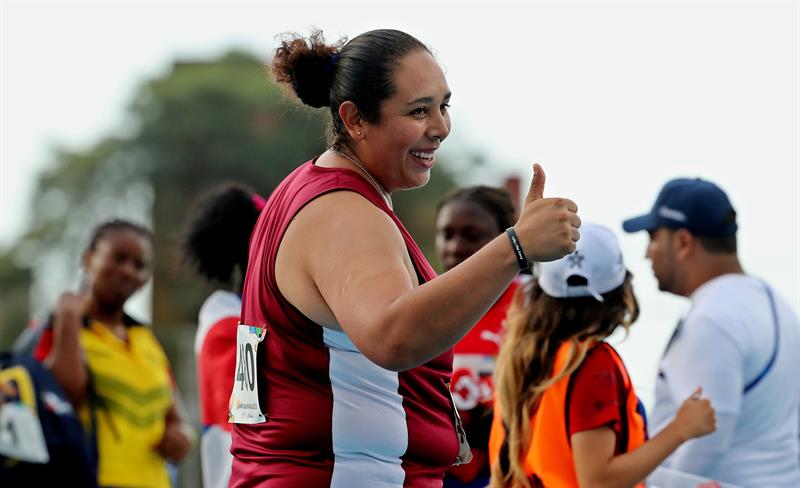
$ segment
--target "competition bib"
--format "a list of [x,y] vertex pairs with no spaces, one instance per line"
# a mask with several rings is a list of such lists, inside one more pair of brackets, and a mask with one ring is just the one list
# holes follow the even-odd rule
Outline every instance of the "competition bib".
[[240,323],[237,328],[237,342],[236,365],[233,390],[231,394],[229,405],[229,423],[254,424],[265,422],[266,418],[260,410],[256,364],[256,353],[258,346],[264,339],[267,333],[266,327],[258,327],[246,325]]

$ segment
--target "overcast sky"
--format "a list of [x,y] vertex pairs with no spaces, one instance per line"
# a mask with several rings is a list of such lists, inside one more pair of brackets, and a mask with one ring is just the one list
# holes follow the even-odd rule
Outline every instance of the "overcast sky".
[[24,228],[36,173],[47,165],[53,145],[82,148],[120,129],[127,103],[142,80],[165,73],[176,58],[207,58],[238,46],[268,58],[279,32],[308,32],[312,25],[322,28],[329,40],[383,27],[404,29],[432,47],[446,72],[452,91],[453,136],[443,146],[455,155],[468,146],[488,155],[493,183],[514,172],[529,180],[531,163],[540,161],[547,173],[546,195],[568,196],[579,203],[581,218],[610,226],[619,236],[644,310],[640,322],[620,348],[646,398],[651,390],[657,359],[675,321],[686,309],[687,301],[658,293],[644,254],[646,235],[621,235],[620,220],[648,210],[663,183],[674,176],[699,176],[714,180],[728,192],[739,214],[740,256],[747,271],[771,282],[797,311],[800,307],[800,213],[798,56],[800,9],[797,2],[620,2],[458,3],[405,2],[401,4],[270,2],[3,2],[0,109],[0,247],[10,245]]

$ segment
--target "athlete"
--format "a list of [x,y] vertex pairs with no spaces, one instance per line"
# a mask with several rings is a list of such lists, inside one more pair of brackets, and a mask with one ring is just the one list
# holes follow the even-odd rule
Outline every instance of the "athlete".
[[377,30],[328,46],[319,31],[308,38],[288,36],[276,52],[271,66],[278,80],[289,85],[304,104],[329,108],[332,117],[330,148],[293,172],[274,190],[254,229],[243,293],[241,324],[237,333],[237,369],[232,400],[232,486],[439,487],[449,466],[469,460],[470,452],[449,396],[453,346],[493,305],[529,260],[545,261],[570,253],[579,237],[577,207],[569,199],[543,198],[544,172],[536,165],[535,180],[517,223],[465,261],[438,278],[392,209],[392,193],[425,185],[436,162],[436,152],[450,132],[450,90],[442,71],[427,47],[413,37],[397,30]]

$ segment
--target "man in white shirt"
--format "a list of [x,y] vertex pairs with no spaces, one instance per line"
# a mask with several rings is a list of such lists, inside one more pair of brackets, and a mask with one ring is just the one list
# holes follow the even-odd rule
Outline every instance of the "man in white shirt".
[[745,487],[800,487],[800,323],[789,305],[767,284],[744,273],[736,253],[736,214],[725,192],[711,182],[698,179],[674,179],[663,187],[650,213],[624,221],[623,227],[626,232],[649,231],[650,237],[647,254],[661,290],[692,299],[690,310],[676,329],[662,359],[656,386],[656,403],[650,423],[651,436],[663,428],[674,415],[682,400],[699,385],[716,409],[717,431],[711,435],[687,442],[664,463],[670,468]]

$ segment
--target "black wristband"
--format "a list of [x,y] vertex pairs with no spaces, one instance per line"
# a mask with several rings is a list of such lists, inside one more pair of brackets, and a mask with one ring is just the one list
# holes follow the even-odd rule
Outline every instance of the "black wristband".
[[526,271],[530,269],[530,263],[525,255],[516,233],[514,227],[510,227],[505,231],[508,236],[510,240],[512,248],[515,254],[520,270]]

